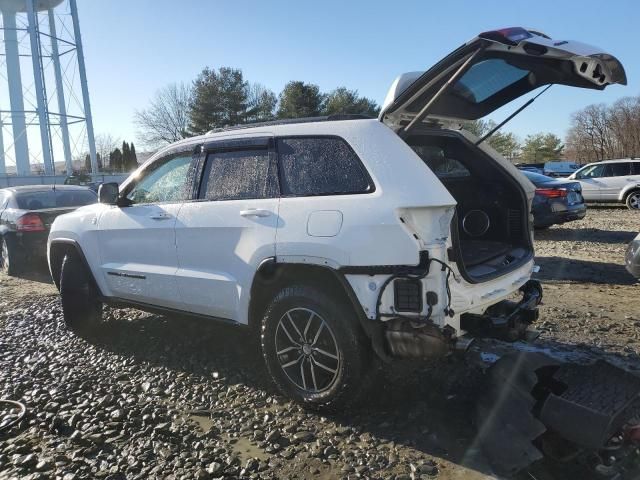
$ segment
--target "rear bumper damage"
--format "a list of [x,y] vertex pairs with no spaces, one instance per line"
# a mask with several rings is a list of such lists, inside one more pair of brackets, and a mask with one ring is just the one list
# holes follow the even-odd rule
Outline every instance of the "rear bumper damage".
[[392,356],[404,358],[422,358],[441,357],[456,351],[465,351],[476,338],[495,338],[511,341],[529,338],[528,328],[538,317],[538,306],[542,299],[542,289],[538,281],[530,280],[519,289],[523,297],[518,301],[504,300],[493,305],[482,314],[462,314],[460,328],[467,333],[462,336],[456,336],[455,330],[449,326],[441,328],[428,322],[421,322],[402,317],[388,321],[385,332],[388,349]]
[[486,386],[476,403],[476,418],[479,442],[486,456],[498,473],[511,475],[544,458],[560,461],[582,459],[586,471],[599,475],[606,471],[605,478],[635,478],[620,475],[628,466],[626,459],[637,450],[637,442],[625,440],[633,436],[640,440],[640,379],[634,372],[639,367],[623,357],[595,355],[592,351],[552,341],[536,340],[538,333],[530,327],[538,316],[538,306],[542,298],[542,289],[537,281],[529,281],[521,288],[522,296],[519,301],[505,300],[489,308],[482,314],[465,314],[461,316],[461,327],[466,333],[460,337],[449,325],[443,328],[401,317],[387,322],[385,337],[388,351],[393,357],[412,358],[442,357],[455,352],[462,353],[466,363],[485,372]]

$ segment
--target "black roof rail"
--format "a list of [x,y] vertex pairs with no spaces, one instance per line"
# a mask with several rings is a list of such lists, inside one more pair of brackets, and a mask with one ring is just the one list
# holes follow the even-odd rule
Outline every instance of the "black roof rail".
[[307,117],[258,122],[253,122],[232,126],[216,128],[209,131],[206,133],[209,134],[244,129],[267,126],[285,125],[292,124],[311,123],[329,121],[357,120],[366,119],[372,119],[373,117],[361,114],[333,114],[333,115],[313,117]]

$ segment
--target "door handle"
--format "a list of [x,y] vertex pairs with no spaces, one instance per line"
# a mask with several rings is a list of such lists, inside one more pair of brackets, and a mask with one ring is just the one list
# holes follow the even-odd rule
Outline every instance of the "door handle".
[[271,216],[272,212],[268,210],[251,208],[252,209],[248,209],[240,211],[240,215],[244,217],[266,217]]
[[168,220],[172,218],[172,215],[162,212],[161,213],[157,213],[153,214],[150,215],[149,218],[155,220]]

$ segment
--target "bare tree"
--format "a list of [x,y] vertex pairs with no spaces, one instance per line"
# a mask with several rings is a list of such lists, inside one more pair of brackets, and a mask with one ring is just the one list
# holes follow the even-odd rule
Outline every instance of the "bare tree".
[[624,97],[610,106],[602,104],[588,106],[573,114],[570,128],[566,140],[566,157],[581,162],[585,162],[609,159],[640,156],[640,97]]
[[121,143],[120,139],[112,136],[111,134],[105,133],[99,134],[95,137],[96,150],[97,156],[101,159],[104,166],[108,166],[108,160],[111,152],[117,148],[118,148]]
[[277,97],[275,93],[258,83],[249,83],[247,86],[247,101],[246,122],[255,122],[272,120],[275,116],[275,110],[277,102]]
[[135,112],[134,121],[138,128],[138,137],[147,147],[156,148],[164,144],[172,143],[188,136],[189,114],[189,108],[192,91],[189,85],[182,83],[172,83],[157,91],[152,99],[148,108]]

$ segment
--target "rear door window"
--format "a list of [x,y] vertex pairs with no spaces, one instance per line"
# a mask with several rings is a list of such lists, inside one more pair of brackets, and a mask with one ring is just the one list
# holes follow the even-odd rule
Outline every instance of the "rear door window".
[[315,137],[298,137],[280,138],[277,142],[277,148],[280,165],[283,195],[290,196],[311,196],[368,193],[374,191],[374,185],[357,155],[344,139],[338,137],[324,136]]
[[631,174],[634,175],[640,175],[640,162],[631,162]]
[[615,177],[622,176],[626,176],[630,174],[630,163],[623,162],[625,163],[613,163],[609,164],[607,169],[605,171],[607,176]]
[[275,161],[272,154],[266,149],[251,149],[247,150],[215,152],[208,154],[203,174],[202,185],[200,191],[200,198],[208,200],[232,200],[272,198],[278,196],[277,175]]

